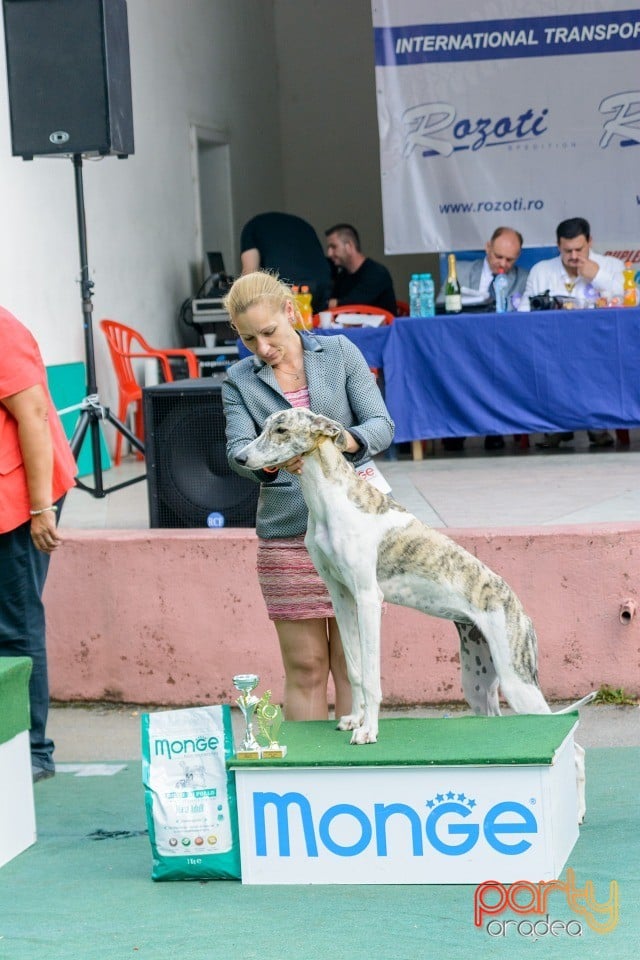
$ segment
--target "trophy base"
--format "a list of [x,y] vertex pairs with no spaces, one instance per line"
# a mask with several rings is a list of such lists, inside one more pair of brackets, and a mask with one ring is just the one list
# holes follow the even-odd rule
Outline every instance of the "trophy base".
[[259,747],[255,749],[245,750],[238,750],[235,755],[237,759],[242,760],[260,760],[263,754],[262,748]]
[[278,745],[276,746],[271,746],[262,748],[262,759],[283,759],[287,753],[287,745]]

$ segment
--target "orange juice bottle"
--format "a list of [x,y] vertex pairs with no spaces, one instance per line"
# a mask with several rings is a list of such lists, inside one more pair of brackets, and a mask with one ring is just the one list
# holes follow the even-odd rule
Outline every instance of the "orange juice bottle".
[[623,272],[623,277],[624,281],[623,286],[624,290],[623,297],[623,306],[628,307],[634,307],[638,305],[638,291],[635,279],[635,273],[632,263],[629,261],[625,263],[625,268]]
[[[294,298],[299,309],[300,309],[299,299],[300,293],[299,285],[292,285],[291,289]],[[293,329],[304,329],[301,317],[297,312],[293,322]]]
[[308,285],[302,285],[299,292],[295,294],[302,318],[301,329],[307,330],[311,330],[313,325],[313,320],[312,297]]

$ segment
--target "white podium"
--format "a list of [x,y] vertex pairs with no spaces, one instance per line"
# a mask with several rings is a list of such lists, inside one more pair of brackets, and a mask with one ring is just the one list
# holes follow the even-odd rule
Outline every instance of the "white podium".
[[333,722],[285,723],[278,738],[289,747],[284,760],[246,761],[230,760],[236,779],[243,884],[478,884],[490,879],[504,883],[557,879],[578,837],[573,735],[578,714],[555,716],[466,717],[440,720],[400,719],[382,721],[377,745],[350,746],[350,734],[336,731]]
[[28,687],[31,670],[31,658],[22,657],[18,658],[0,658],[0,868],[36,841],[36,827],[29,736],[29,710]]

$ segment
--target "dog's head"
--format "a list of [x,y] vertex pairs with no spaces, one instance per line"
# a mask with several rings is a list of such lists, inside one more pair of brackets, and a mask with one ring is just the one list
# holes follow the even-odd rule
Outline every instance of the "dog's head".
[[269,416],[260,435],[240,451],[235,458],[239,464],[254,470],[268,468],[285,462],[296,456],[303,456],[316,448],[323,439],[332,439],[340,451],[346,448],[343,425],[324,416],[316,414],[306,408],[299,407],[278,412]]

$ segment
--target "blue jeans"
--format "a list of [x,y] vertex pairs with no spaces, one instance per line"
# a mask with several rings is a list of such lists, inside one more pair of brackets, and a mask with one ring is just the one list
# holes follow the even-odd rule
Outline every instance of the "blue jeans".
[[36,549],[30,537],[30,521],[11,531],[0,535],[0,657],[28,656],[32,658],[32,671],[29,688],[31,721],[30,736],[32,766],[54,769],[53,755],[54,743],[45,736],[49,702],[49,694],[46,652],[45,617],[42,596],[49,564],[49,556]]

